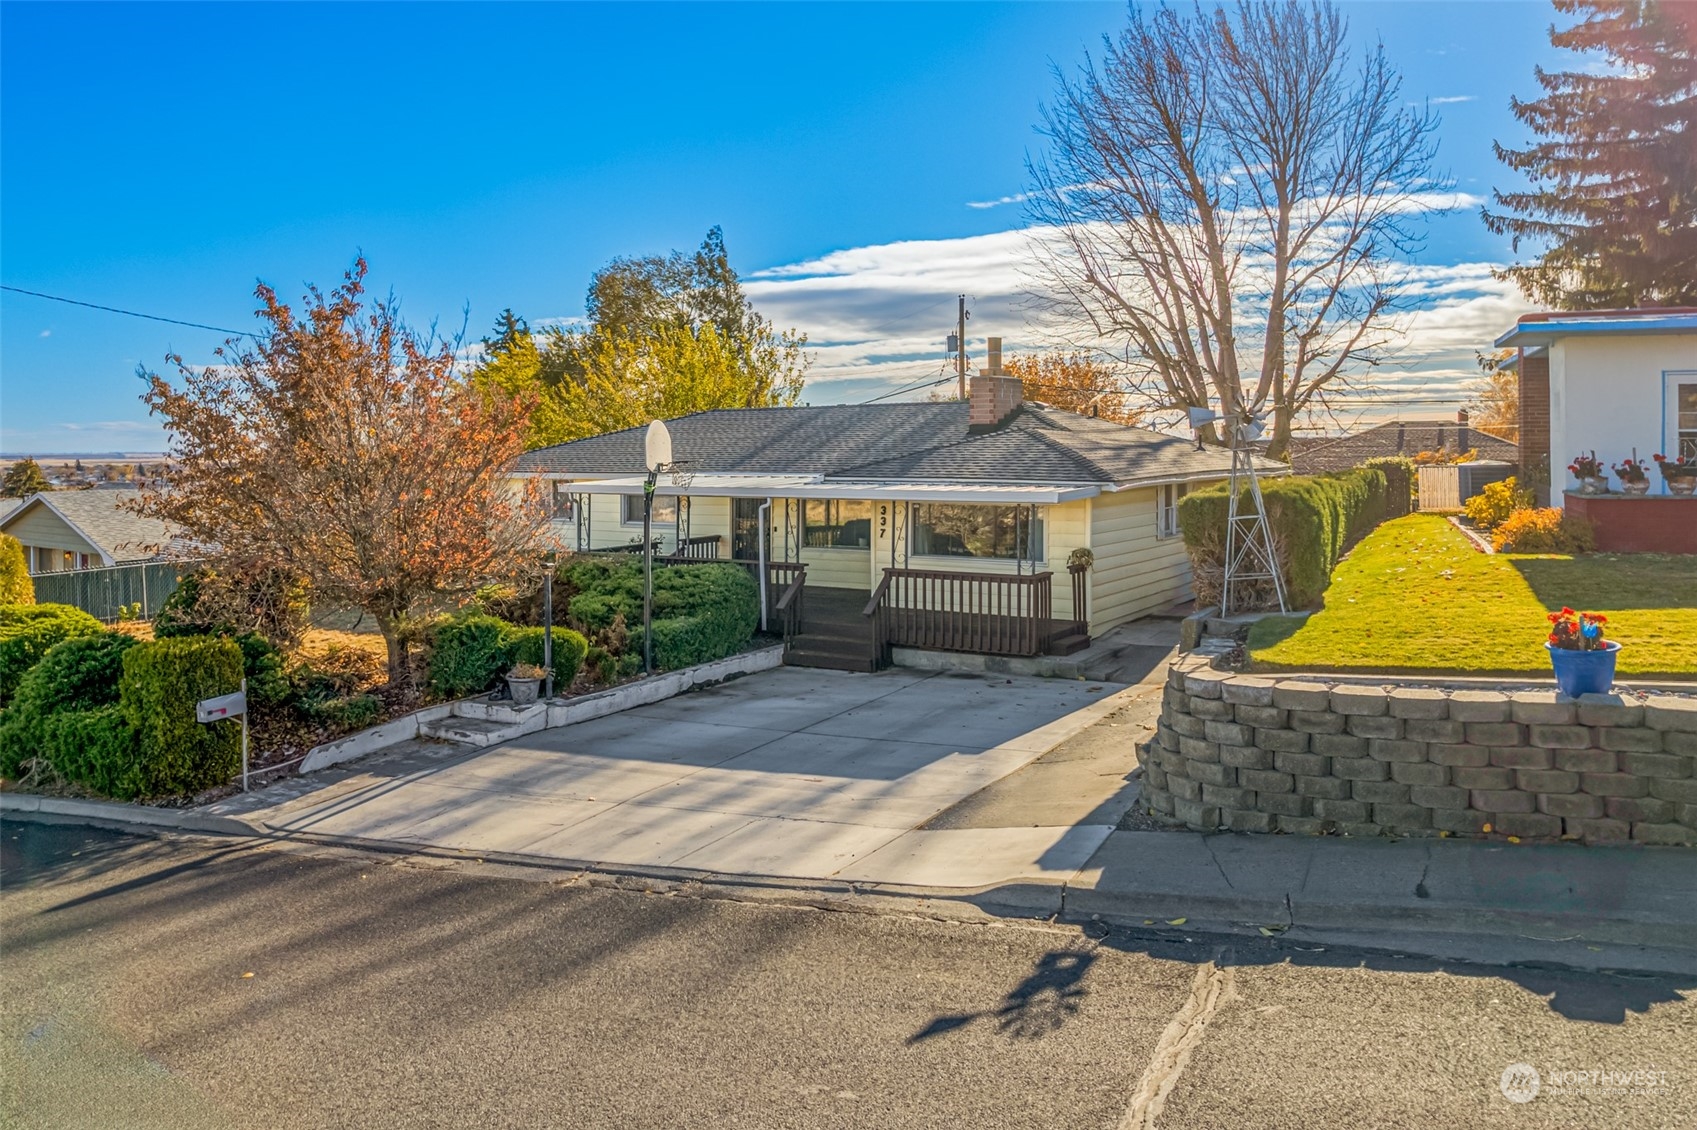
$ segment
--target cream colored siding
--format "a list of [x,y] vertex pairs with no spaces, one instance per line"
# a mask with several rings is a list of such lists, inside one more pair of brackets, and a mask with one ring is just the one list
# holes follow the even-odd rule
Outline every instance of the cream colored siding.
[[63,555],[65,551],[88,555],[92,565],[101,565],[102,559],[99,550],[74,531],[44,505],[37,504],[7,523],[6,532],[26,547],[26,561],[31,571],[62,571],[65,567]]
[[1157,538],[1157,490],[1147,489],[1100,495],[1092,503],[1092,548],[1095,560],[1091,575],[1090,620],[1093,635],[1138,616],[1161,611],[1190,597],[1190,568],[1181,537]]
[[732,554],[731,521],[732,506],[729,497],[692,497],[688,503],[688,535],[693,538],[719,536],[718,553],[721,558],[729,558]]
[[[1052,613],[1055,619],[1070,619],[1072,615],[1071,578],[1067,565],[1071,550],[1089,545],[1090,504],[1087,500],[1039,507],[1044,526],[1044,546],[1045,560],[1036,564],[1036,570],[1052,572]],[[914,555],[905,562],[910,568],[996,575],[1012,575],[1018,572],[1032,573],[1033,565],[1028,562],[1017,566],[1013,560],[951,556],[933,557]],[[888,550],[886,546],[880,565],[888,565]]]

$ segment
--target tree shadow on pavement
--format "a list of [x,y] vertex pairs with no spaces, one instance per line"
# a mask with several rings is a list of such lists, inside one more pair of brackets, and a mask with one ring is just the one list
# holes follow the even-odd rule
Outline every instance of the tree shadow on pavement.
[[993,1019],[1001,1032],[1015,1039],[1038,1039],[1060,1028],[1078,1009],[1087,991],[1081,982],[1097,957],[1092,952],[1073,950],[1053,950],[1042,955],[1029,975],[1007,993],[998,1008],[978,1012],[945,1014],[938,1017],[906,1041],[910,1046],[958,1029],[976,1021]]

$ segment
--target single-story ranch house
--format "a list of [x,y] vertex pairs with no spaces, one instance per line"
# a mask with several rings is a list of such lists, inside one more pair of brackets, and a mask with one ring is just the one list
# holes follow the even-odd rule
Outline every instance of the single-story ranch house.
[[124,504],[140,495],[136,489],[58,491],[34,494],[0,518],[0,530],[22,542],[28,572],[36,574],[89,569],[152,560],[173,540],[171,530],[164,522],[132,513]]
[[[1020,381],[1001,373],[995,350],[989,367],[970,381],[968,401],[714,410],[670,421],[674,460],[687,465],[684,478],[660,477],[653,512],[659,552],[675,559],[762,562],[769,614],[786,610],[804,594],[792,661],[867,670],[884,664],[893,645],[1011,655],[1063,653],[1086,645],[1091,634],[1189,599],[1189,565],[1179,533],[1175,505],[1186,491],[1227,477],[1229,454],[1176,437],[1023,401]],[[518,478],[545,480],[559,545],[574,551],[633,549],[641,544],[645,459],[643,430],[631,429],[528,452],[515,468]]]
[[1673,495],[1651,464],[1649,492],[1641,496],[1624,493],[1617,478],[1611,477],[1609,493],[1588,496],[1567,469],[1576,457],[1595,452],[1605,471],[1634,455],[1648,464],[1656,454],[1697,460],[1697,308],[1648,309],[1529,314],[1497,339],[1497,348],[1518,347],[1522,475],[1539,486],[1540,502],[1583,514],[1595,524],[1598,548],[1605,551],[1697,553],[1697,497]]

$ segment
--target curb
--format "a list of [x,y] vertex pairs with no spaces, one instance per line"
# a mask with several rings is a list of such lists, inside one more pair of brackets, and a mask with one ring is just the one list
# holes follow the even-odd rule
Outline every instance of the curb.
[[938,887],[732,874],[672,867],[628,865],[500,852],[446,848],[314,833],[285,832],[231,818],[169,810],[138,812],[123,804],[0,794],[0,816],[44,823],[75,823],[147,834],[172,832],[247,839],[258,844],[326,848],[414,859],[453,868],[475,865],[513,872],[556,876],[551,882],[865,914],[892,913],[977,923],[1022,919],[1124,929],[1147,936],[1209,935],[1343,945],[1499,965],[1534,963],[1578,969],[1697,975],[1697,926],[1465,906],[1427,910],[1354,902],[1304,904],[1270,896],[1229,898],[1172,891],[1104,894],[1068,881],[1028,879],[980,887]]
[[262,834],[251,824],[237,818],[184,809],[157,808],[120,802],[51,797],[32,794],[0,793],[0,816],[11,818],[41,818],[41,822],[64,823],[75,822],[122,830],[167,830],[216,835],[254,836]]

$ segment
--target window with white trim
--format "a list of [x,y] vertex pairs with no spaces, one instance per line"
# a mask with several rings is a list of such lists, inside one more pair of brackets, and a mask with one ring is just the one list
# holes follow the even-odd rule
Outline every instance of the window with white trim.
[[1675,424],[1676,455],[1689,459],[1697,459],[1697,383],[1680,382],[1676,385],[1675,400],[1676,419]]
[[[653,502],[651,520],[654,525],[676,525],[678,516],[678,504],[676,496],[663,496],[655,495]],[[622,520],[625,525],[641,526],[643,519],[643,496],[639,494],[621,496],[622,504]]]
[[1157,537],[1163,539],[1179,536],[1181,532],[1178,518],[1177,503],[1187,493],[1188,487],[1186,483],[1164,485],[1158,488]]
[[972,557],[1040,562],[1044,554],[1044,522],[1040,508],[1027,505],[1004,505],[916,503],[911,507],[911,552],[916,556]]
[[838,499],[809,499],[802,502],[803,534],[803,545],[810,548],[832,547],[851,548],[866,548],[871,546],[871,524],[874,506],[870,500]]

